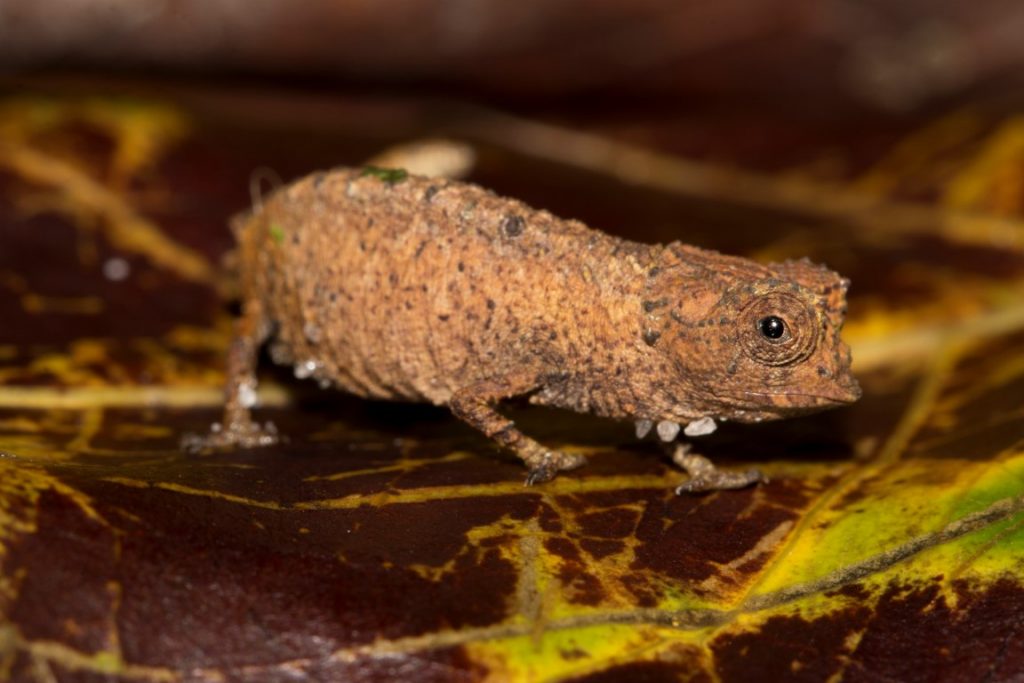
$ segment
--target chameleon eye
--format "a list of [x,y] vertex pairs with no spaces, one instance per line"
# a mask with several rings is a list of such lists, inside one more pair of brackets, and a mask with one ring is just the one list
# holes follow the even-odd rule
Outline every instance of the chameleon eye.
[[774,315],[761,318],[758,322],[758,328],[763,336],[770,340],[778,340],[786,334],[786,323],[780,318]]
[[740,341],[749,356],[763,365],[774,366],[792,365],[807,358],[817,345],[820,329],[816,312],[803,300],[788,292],[769,292],[752,300],[740,315]]

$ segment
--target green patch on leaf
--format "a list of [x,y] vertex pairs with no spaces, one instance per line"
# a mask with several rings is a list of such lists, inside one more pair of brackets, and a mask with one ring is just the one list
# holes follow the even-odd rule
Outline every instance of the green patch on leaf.
[[372,176],[377,178],[390,185],[404,181],[408,176],[408,172],[403,169],[391,169],[368,165],[362,170],[361,177]]

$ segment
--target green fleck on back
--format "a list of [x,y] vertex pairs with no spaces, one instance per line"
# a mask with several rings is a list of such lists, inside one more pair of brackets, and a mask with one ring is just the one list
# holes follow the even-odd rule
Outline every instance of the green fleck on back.
[[370,176],[376,177],[390,185],[401,182],[408,177],[408,173],[403,169],[391,169],[368,165],[362,170],[361,177]]
[[272,239],[279,245],[283,243],[285,235],[283,229],[280,225],[276,224],[272,224],[269,229],[269,233]]

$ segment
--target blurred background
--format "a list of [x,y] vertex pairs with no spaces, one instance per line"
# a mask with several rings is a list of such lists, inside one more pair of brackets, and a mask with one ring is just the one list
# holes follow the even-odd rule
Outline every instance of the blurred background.
[[1020,84],[1024,70],[1024,4],[1016,0],[588,0],[342,0],[3,0],[0,4],[0,63],[11,74],[97,69],[164,75],[251,79],[267,77],[305,85],[411,89],[500,99],[506,103],[571,98],[617,108],[666,99],[687,106],[721,100],[753,102],[765,106],[849,111],[850,107],[904,113],[998,84]]

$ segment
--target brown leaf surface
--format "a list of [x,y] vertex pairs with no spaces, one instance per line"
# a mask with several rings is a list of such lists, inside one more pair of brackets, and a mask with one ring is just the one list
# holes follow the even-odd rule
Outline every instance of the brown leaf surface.
[[[580,119],[574,130],[477,108],[385,99],[311,101],[185,91],[173,103],[162,99],[5,97],[0,102],[0,552],[0,671],[12,680],[271,681],[304,675],[315,680],[827,680],[1010,680],[1024,673],[1024,238],[1021,124],[1012,109],[941,114],[931,120],[855,132],[781,121],[694,119],[672,124]],[[653,444],[635,442],[631,427],[564,413],[520,408],[515,418],[543,440],[593,456],[588,467],[527,490],[520,465],[439,409],[365,402],[320,392],[265,364],[261,411],[292,438],[286,446],[200,458],[181,454],[177,440],[217,419],[230,311],[221,301],[232,285],[219,260],[230,245],[224,218],[247,204],[250,173],[263,165],[283,178],[366,158],[386,145],[440,131],[475,145],[480,160],[471,180],[612,232],[648,240],[678,239],[760,258],[811,256],[852,277],[850,338],[866,397],[848,409],[783,423],[725,428],[702,442],[702,451],[724,466],[762,466],[772,482],[751,490],[678,498],[670,490],[682,478]]]

